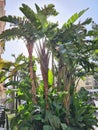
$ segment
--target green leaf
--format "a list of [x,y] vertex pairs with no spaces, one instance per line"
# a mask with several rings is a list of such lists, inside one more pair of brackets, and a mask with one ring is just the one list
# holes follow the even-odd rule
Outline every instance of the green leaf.
[[42,120],[42,118],[41,114],[37,114],[39,115],[33,115],[33,119],[38,121]]
[[6,83],[5,82],[5,87],[10,86],[18,86],[18,82],[16,81],[11,81],[13,80],[10,81]]
[[19,17],[8,15],[9,16],[4,16],[0,18],[0,22],[1,21],[12,23],[16,25],[20,23],[22,19],[23,18]]
[[44,125],[43,128],[43,130],[53,130],[51,126],[47,125]]
[[65,123],[61,123],[62,130],[67,130],[68,127],[67,126]]
[[12,29],[8,29],[4,31],[0,34],[0,39],[3,41],[7,41],[14,40],[16,38],[21,38],[19,37],[23,36],[23,32],[21,32],[19,28],[13,27]]
[[53,74],[51,70],[49,68],[48,73],[48,81],[49,85],[52,85],[53,83]]
[[48,4],[48,6],[44,5],[44,8],[42,8],[42,13],[46,16],[53,16],[51,15],[55,16],[59,14],[58,13],[54,7],[56,7],[52,4]]
[[21,104],[18,108],[18,112],[22,111],[24,108],[23,104],[22,106]]
[[18,96],[22,96],[23,94],[23,92],[19,91],[18,90],[18,94],[17,92]]
[[20,6],[20,9],[25,16],[26,16],[36,27],[37,23],[39,23],[39,19],[38,19],[36,14],[28,5],[24,4],[23,3],[21,8]]
[[79,12],[80,13],[75,13],[75,14],[71,16],[72,17],[68,19],[67,23],[64,24],[63,27],[69,28],[71,25],[72,24],[75,22],[76,22],[76,20],[84,14],[88,9],[89,8],[85,9]]
[[98,54],[98,49],[96,49],[95,52],[95,54]]
[[48,117],[50,123],[53,129],[55,129],[55,130],[60,128],[60,122],[61,124],[59,117],[58,117],[54,115],[50,115],[50,118]]
[[42,12],[41,11],[40,7],[35,3],[35,6],[38,13]]
[[83,10],[78,13],[78,17],[82,16],[89,8]]
[[87,18],[83,23],[82,21],[82,25],[90,24],[92,22],[92,18]]
[[9,69],[12,64],[13,66],[13,63],[12,62],[1,59],[0,60],[0,69]]

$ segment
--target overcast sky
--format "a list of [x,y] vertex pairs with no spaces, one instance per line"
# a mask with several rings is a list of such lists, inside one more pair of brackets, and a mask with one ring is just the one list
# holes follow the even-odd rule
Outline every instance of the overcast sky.
[[[54,4],[56,9],[59,13],[59,15],[52,20],[53,22],[58,21],[60,25],[61,25],[69,19],[67,18],[69,18],[75,13],[87,8],[89,8],[89,10],[79,19],[81,20],[92,17],[94,21],[98,24],[98,0],[6,0],[6,5],[5,9],[6,11],[6,15],[11,15],[22,16],[22,14],[20,10],[19,11],[19,7],[21,7],[22,3],[28,4],[34,11],[35,9],[35,5],[33,4],[37,3],[40,7],[43,7],[43,5],[46,5],[51,3]],[[16,41],[18,40],[14,41],[6,42],[5,47],[5,51],[3,55],[2,54],[2,58],[6,59],[7,60],[13,60],[11,55],[14,54],[17,56],[21,53],[25,53],[23,54],[27,55],[27,51],[23,43],[21,42],[23,41]],[[6,29],[8,26],[7,24]]]

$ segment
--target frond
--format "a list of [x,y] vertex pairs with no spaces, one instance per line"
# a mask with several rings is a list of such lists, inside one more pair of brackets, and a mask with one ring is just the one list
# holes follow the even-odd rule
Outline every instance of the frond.
[[4,16],[0,18],[0,21],[8,22],[16,25],[20,24],[23,20],[23,18],[9,15],[8,16]]
[[83,22],[80,24],[84,25],[89,24],[92,22],[92,18],[88,18]]
[[0,34],[0,40],[3,41],[10,41],[12,38],[13,40],[18,37],[19,38],[23,35],[20,29],[16,28],[11,28],[13,29],[8,29],[2,32],[2,34]]
[[41,11],[40,7],[35,3],[35,8],[36,6],[37,13],[40,13]]
[[71,16],[72,17],[68,19],[67,23],[64,23],[63,27],[69,28],[72,24],[78,20],[78,18],[82,16],[88,9],[89,8],[85,9],[79,12],[80,13],[75,13],[75,14]]
[[49,6],[44,5],[44,9],[43,7],[41,11],[45,16],[51,16],[51,15],[55,16],[59,14],[58,13],[54,7],[56,7],[52,4],[47,5]]
[[20,9],[22,12],[27,18],[27,19],[33,23],[35,23],[35,21],[38,22],[38,20],[36,16],[36,14],[28,5],[24,4],[23,3],[21,8],[20,6]]
[[44,26],[46,22],[47,24],[47,20],[46,20],[48,16],[54,15],[55,16],[59,13],[54,9],[54,5],[50,4],[48,6],[44,6],[44,8],[40,8],[36,3],[35,5],[37,12],[36,14],[28,5],[24,4],[23,3],[21,8],[20,6],[20,9],[22,12],[33,25],[37,28],[42,25],[42,27],[44,23]]

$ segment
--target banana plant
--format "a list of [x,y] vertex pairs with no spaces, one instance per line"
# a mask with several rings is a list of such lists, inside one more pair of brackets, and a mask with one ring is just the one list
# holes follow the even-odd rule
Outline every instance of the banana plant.
[[[65,119],[67,123],[68,125],[69,123],[68,116],[70,116],[70,101],[71,97],[74,93],[75,89],[75,83],[77,79],[88,74],[93,74],[94,72],[94,68],[95,68],[97,64],[92,60],[92,55],[98,47],[97,44],[97,40],[91,39],[91,35],[88,30],[86,26],[91,24],[92,20],[92,18],[88,18],[83,22],[78,22],[77,24],[75,23],[78,18],[85,13],[88,9],[86,9],[79,12],[80,13],[75,13],[68,21],[68,22],[63,24],[63,26],[56,31],[55,35],[53,35],[50,41],[49,47],[56,60],[58,64],[57,69],[57,74],[58,78],[57,79],[56,78],[57,82],[58,91],[62,91],[60,90],[67,92],[67,94],[65,93],[63,101],[64,107],[65,105],[66,113]],[[92,36],[94,37],[94,35],[92,32]]]
[[[29,63],[27,62],[20,64],[22,59],[16,58],[17,64],[14,64],[14,68],[12,70],[10,74],[10,78],[14,78],[13,77],[15,73],[19,79],[17,83],[18,89],[18,94],[16,98],[22,99],[27,101],[27,105],[20,105],[18,109],[17,114],[13,120],[12,119],[12,124],[16,125],[19,129],[23,129],[23,127],[29,127],[26,129],[31,129],[38,130],[39,128],[43,130],[56,130],[56,129],[60,130],[71,129],[70,124],[72,127],[72,129],[78,129],[77,126],[81,129],[85,127],[81,125],[81,119],[78,118],[78,116],[83,119],[87,116],[91,123],[93,111],[91,106],[86,106],[84,99],[82,103],[83,107],[81,107],[81,100],[77,100],[78,94],[75,95],[75,89],[76,85],[75,83],[76,79],[89,74],[93,74],[95,70],[96,63],[92,61],[92,56],[98,47],[97,43],[98,39],[91,39],[90,35],[91,36],[95,36],[94,31],[88,31],[85,25],[89,25],[92,21],[91,17],[83,22],[76,23],[79,17],[85,13],[88,9],[83,10],[78,13],[76,13],[69,19],[67,23],[64,23],[60,29],[56,24],[48,22],[47,18],[52,15],[58,15],[52,4],[45,6],[41,8],[35,3],[36,11],[35,13],[28,5],[22,4],[21,10],[25,17],[5,16],[0,19],[0,20],[11,23],[11,28],[4,31],[0,36],[1,41],[6,41],[17,38],[22,38],[27,48],[29,57]],[[38,58],[40,65],[42,76],[42,81],[38,81],[39,85],[36,85],[36,78],[34,68],[35,63],[32,58],[34,47],[35,42],[44,39],[44,41],[40,44],[36,45],[36,50]],[[55,76],[53,81],[51,82],[49,78],[49,70],[48,70],[50,59],[50,53],[52,53],[52,60],[56,67],[54,68],[52,77]],[[96,125],[96,119],[94,118],[94,122],[88,127],[91,128],[93,124]],[[76,121],[73,121],[73,114],[77,114],[75,116]],[[91,115],[87,114],[89,108],[90,112],[92,109]],[[81,114],[87,112],[82,118]],[[83,125],[88,124],[86,120]],[[75,112],[71,113],[74,107]],[[7,85],[11,84],[10,81]],[[49,87],[49,82],[51,84]],[[32,103],[31,96],[33,100]],[[30,76],[29,74],[30,71]]]
[[28,51],[29,59],[29,67],[31,83],[32,89],[32,98],[36,105],[37,102],[36,95],[35,75],[33,69],[32,56],[33,52],[34,44],[36,40],[45,36],[44,33],[45,31],[46,33],[49,22],[48,24],[47,18],[52,15],[54,15],[54,16],[58,14],[54,7],[55,6],[51,4],[42,8],[40,8],[36,3],[35,5],[37,13],[32,10],[28,5],[24,4],[22,4],[21,8],[20,6],[20,10],[24,15],[24,17],[19,17],[8,15],[10,16],[4,16],[0,18],[0,21],[9,22],[11,24],[11,28],[8,29],[3,32],[0,36],[1,41],[8,41],[12,39],[14,40],[16,38],[21,39],[19,38],[23,39],[25,44]]

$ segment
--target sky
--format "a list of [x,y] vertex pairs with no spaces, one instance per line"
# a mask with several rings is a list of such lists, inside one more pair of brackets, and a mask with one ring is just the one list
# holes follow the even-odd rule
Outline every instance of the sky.
[[[24,3],[31,7],[34,11],[35,9],[35,3],[39,5],[41,7],[45,6],[43,5],[54,4],[56,9],[59,13],[60,14],[56,17],[55,17],[52,19],[50,19],[54,22],[59,21],[57,22],[61,25],[69,19],[74,13],[79,12],[84,9],[89,8],[89,10],[80,18],[78,19],[81,21],[86,19],[87,18],[93,18],[93,19],[98,25],[98,0],[6,0],[6,4],[5,8],[6,14],[7,15],[23,16],[22,12],[19,10],[19,6],[20,8],[23,2]],[[26,48],[24,44],[21,40],[16,40],[14,41],[6,42],[5,45],[5,50],[3,54],[2,53],[2,58],[6,60],[10,60],[13,61],[12,53],[13,54],[17,55],[16,56],[16,57],[20,54],[22,53],[27,56],[28,55],[27,52]],[[5,29],[9,28],[9,26],[7,23]]]

